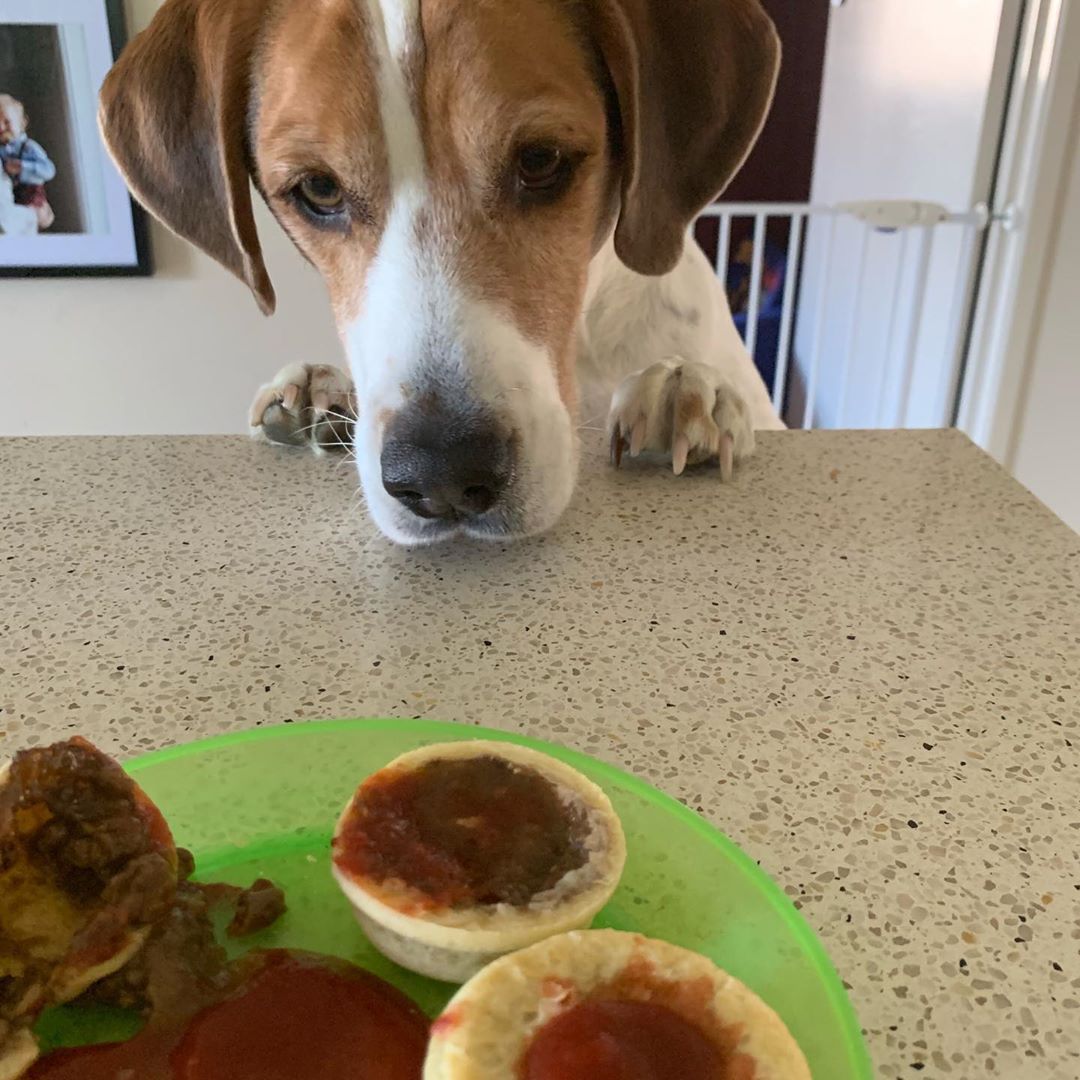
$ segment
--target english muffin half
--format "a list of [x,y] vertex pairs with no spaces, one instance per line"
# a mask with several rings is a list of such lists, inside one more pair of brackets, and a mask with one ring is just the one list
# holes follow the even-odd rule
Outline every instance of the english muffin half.
[[802,1053],[778,1015],[747,987],[702,956],[666,943],[612,930],[569,932],[496,960],[462,987],[433,1026],[423,1080],[590,1080],[625,1075],[702,1080],[811,1080],[810,1070]]
[[333,841],[333,872],[373,944],[397,963],[432,978],[462,982],[498,956],[559,933],[588,925],[617,888],[627,852],[622,827],[605,793],[576,770],[543,753],[513,744],[490,741],[463,741],[429,746],[402,755],[363,782],[340,817]]

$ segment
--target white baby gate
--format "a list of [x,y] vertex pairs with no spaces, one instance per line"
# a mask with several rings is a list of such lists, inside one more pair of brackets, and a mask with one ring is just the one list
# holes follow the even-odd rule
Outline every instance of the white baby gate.
[[936,426],[953,423],[982,234],[992,219],[985,205],[960,213],[931,202],[880,200],[844,203],[833,206],[796,203],[726,203],[708,207],[701,218],[718,220],[719,230],[715,266],[726,286],[732,261],[733,226],[751,242],[743,334],[748,350],[761,362],[759,334],[768,233],[779,227],[784,238],[773,248],[783,253],[783,283],[772,303],[771,328],[777,327],[772,393],[775,406],[792,427],[875,427]]

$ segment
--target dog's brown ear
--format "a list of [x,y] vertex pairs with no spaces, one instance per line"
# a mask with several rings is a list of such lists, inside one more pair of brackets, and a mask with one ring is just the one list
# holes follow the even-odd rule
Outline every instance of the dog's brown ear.
[[269,0],[167,0],[149,27],[129,44],[105,81],[100,98],[100,125],[108,149],[137,199],[175,233],[197,245],[248,284],[266,315],[275,309],[275,294],[264,264],[254,218],[250,187],[251,168],[248,127],[253,55]]
[[687,229],[696,215],[724,189],[742,164],[758,136],[772,100],[779,65],[780,45],[773,23],[756,0],[593,0],[598,42],[617,97],[623,160],[621,211],[615,234],[616,253],[629,268],[644,274],[662,274],[673,268],[682,251]]

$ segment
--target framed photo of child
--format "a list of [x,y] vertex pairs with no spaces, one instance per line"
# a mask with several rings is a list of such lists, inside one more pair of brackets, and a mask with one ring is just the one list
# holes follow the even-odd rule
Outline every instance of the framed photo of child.
[[122,0],[0,0],[0,276],[144,276],[152,272],[144,212],[132,201],[101,140],[97,124],[97,99],[100,86],[125,40]]

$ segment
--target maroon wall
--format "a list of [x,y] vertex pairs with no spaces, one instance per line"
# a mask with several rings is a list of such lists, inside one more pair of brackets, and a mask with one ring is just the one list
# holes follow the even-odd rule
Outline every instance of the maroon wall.
[[723,196],[724,201],[805,201],[809,199],[815,150],[829,11],[829,0],[762,0],[776,25],[783,45],[783,56],[774,104],[761,136],[744,166]]
[[[810,198],[830,4],[828,0],[761,0],[777,26],[783,48],[783,56],[774,103],[758,143],[720,201],[781,201],[804,202]],[[697,236],[710,258],[714,258],[718,228],[716,222],[706,221],[697,226]],[[736,222],[734,236],[747,229],[746,223]]]

